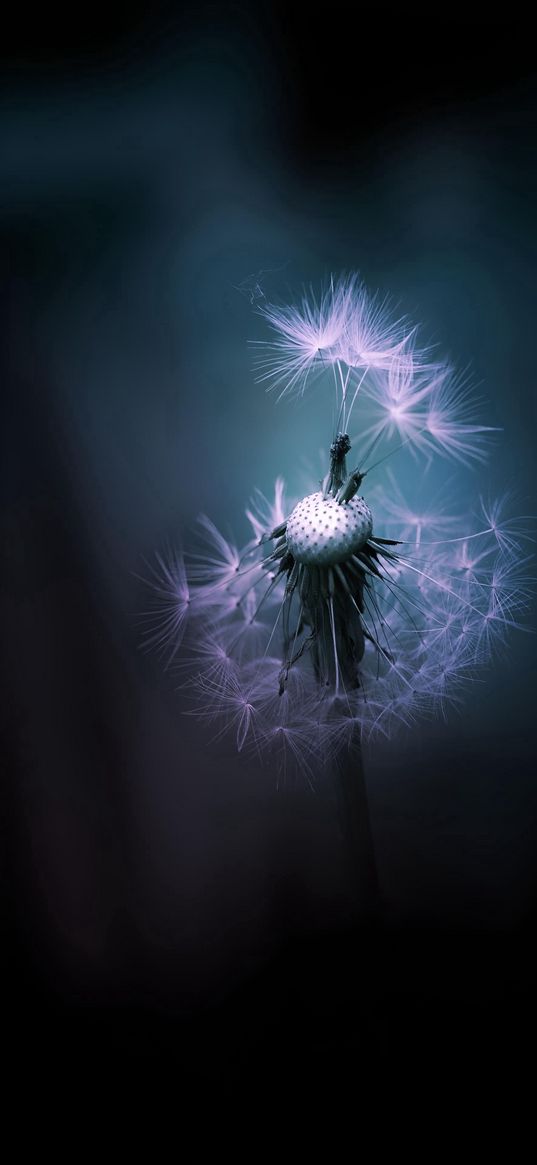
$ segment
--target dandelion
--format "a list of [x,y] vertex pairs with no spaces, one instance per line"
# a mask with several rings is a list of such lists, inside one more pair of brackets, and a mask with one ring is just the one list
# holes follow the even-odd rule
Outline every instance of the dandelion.
[[[304,395],[313,381],[323,378],[333,418],[324,476],[299,498],[288,498],[279,465],[272,499],[255,490],[244,508],[253,533],[243,545],[232,544],[207,517],[200,518],[201,549],[189,557],[187,568],[177,556],[158,562],[156,594],[162,617],[149,613],[149,643],[175,657],[184,636],[184,660],[194,712],[215,723],[217,733],[234,732],[237,748],[270,757],[280,773],[298,765],[310,781],[321,767],[376,736],[390,737],[426,716],[445,715],[492,653],[521,622],[532,593],[524,542],[530,535],[523,519],[509,519],[509,497],[484,502],[473,512],[466,495],[462,516],[453,504],[455,478],[484,458],[492,427],[480,423],[469,383],[418,341],[419,331],[404,317],[393,316],[388,301],[369,296],[356,275],[331,280],[322,293],[305,292],[297,306],[279,306],[260,300],[256,309],[268,326],[270,338],[256,347],[257,380],[280,397]],[[451,460],[455,468],[435,495],[427,476],[436,458]],[[407,496],[397,468],[405,457],[413,470],[418,505]]]

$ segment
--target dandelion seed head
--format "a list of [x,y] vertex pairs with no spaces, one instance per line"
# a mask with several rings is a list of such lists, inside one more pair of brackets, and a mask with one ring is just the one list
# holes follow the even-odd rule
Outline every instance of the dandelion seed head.
[[363,548],[372,532],[373,523],[370,509],[362,498],[353,498],[345,505],[341,505],[332,497],[324,497],[321,491],[304,497],[296,506],[288,519],[286,536],[289,549],[297,562],[310,565],[325,566],[343,562],[351,558],[354,552]]
[[[296,306],[276,306],[260,300],[257,309],[269,326],[271,339],[257,348],[258,379],[282,396],[305,394],[314,376],[322,378],[332,401],[335,426],[328,443],[330,468],[319,489],[290,502],[279,470],[270,498],[255,488],[244,509],[252,532],[244,546],[223,535],[208,516],[199,520],[201,544],[185,565],[180,555],[160,556],[152,576],[153,601],[146,619],[147,643],[175,659],[182,640],[194,712],[213,724],[216,738],[231,730],[238,748],[269,756],[280,772],[299,766],[309,781],[320,760],[327,761],[358,738],[389,737],[416,724],[423,716],[446,716],[477,672],[522,624],[534,586],[528,575],[528,520],[512,517],[512,498],[507,494],[484,501],[474,513],[465,493],[462,511],[456,506],[455,476],[443,480],[440,490],[432,490],[425,473],[437,456],[452,458],[458,476],[483,460],[491,427],[481,423],[469,381],[418,343],[417,329],[384,299],[368,293],[356,275],[330,280],[320,295],[307,290]],[[413,454],[414,498],[410,501],[392,457]],[[359,436],[348,436],[351,415]]]

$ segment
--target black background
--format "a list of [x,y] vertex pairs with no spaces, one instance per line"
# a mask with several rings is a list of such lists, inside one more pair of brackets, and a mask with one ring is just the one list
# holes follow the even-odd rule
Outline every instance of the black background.
[[[77,451],[42,354],[46,328],[39,313],[57,279],[82,281],[92,253],[95,219],[79,211],[75,261],[67,255],[74,228],[68,197],[51,208],[22,193],[7,203],[2,218],[4,533],[8,551],[2,582],[6,668],[4,678],[3,868],[6,1060],[12,1078],[32,1111],[38,1101],[61,1122],[75,1109],[88,1127],[126,1095],[125,1121],[131,1127],[154,1101],[182,1124],[198,1105],[200,1141],[216,1117],[217,1097],[240,1128],[259,1103],[268,1127],[287,1106],[310,1127],[332,1099],[363,1136],[375,1102],[387,1124],[401,1101],[411,1128],[422,1129],[432,1105],[442,1100],[444,1128],[462,1111],[485,1113],[486,1124],[513,1082],[522,1107],[535,1038],[535,822],[532,648],[526,652],[527,733],[468,745],[466,760],[445,741],[441,758],[423,741],[408,797],[398,794],[405,827],[377,826],[406,872],[407,909],[386,903],[381,919],[368,923],[355,918],[335,826],[326,830],[325,808],[294,789],[272,798],[269,775],[254,795],[247,770],[237,771],[231,750],[204,767],[194,726],[173,728],[173,697],[155,668],[139,659],[132,625],[111,631],[116,599],[96,561],[70,483]],[[40,107],[52,91],[67,105],[73,81],[98,87],[120,76],[122,95],[139,94],[158,68],[201,71],[217,100],[222,59],[241,73],[246,96],[249,56],[266,64],[264,107],[283,167],[301,184],[339,182],[364,156],[378,159],[385,140],[454,109],[460,126],[490,99],[512,127],[520,150],[502,157],[500,179],[507,187],[535,189],[535,86],[533,39],[524,25],[508,21],[379,17],[337,5],[310,12],[287,5],[136,6],[63,15],[21,12],[2,40],[3,110],[7,126],[14,101],[35,118],[37,147]],[[120,192],[98,225],[106,237],[138,210]],[[100,522],[99,483],[84,517],[107,548],[106,517]],[[160,807],[147,808],[143,785],[150,776],[160,787]],[[115,564],[120,575],[138,563],[119,545]],[[522,252],[536,244],[530,216],[519,244]],[[147,518],[140,551],[162,534]],[[445,859],[439,870],[432,855],[439,838]],[[179,748],[183,777],[173,776]],[[242,146],[255,156],[254,134]]]

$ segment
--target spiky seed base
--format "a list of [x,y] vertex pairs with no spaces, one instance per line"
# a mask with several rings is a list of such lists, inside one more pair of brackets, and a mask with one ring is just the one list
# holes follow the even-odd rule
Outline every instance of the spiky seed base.
[[365,546],[372,532],[373,523],[370,509],[362,498],[354,498],[342,505],[332,496],[324,497],[321,491],[302,498],[291,514],[287,523],[287,546],[298,563],[319,566],[327,566],[343,562]]

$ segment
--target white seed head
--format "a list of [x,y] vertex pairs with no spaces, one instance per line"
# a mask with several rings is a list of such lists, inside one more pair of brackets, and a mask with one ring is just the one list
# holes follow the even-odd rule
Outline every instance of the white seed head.
[[288,548],[299,563],[324,566],[343,562],[365,545],[372,532],[373,523],[370,509],[362,498],[354,498],[345,504],[338,503],[332,495],[325,498],[321,491],[307,496],[298,503],[288,519],[286,532]]

